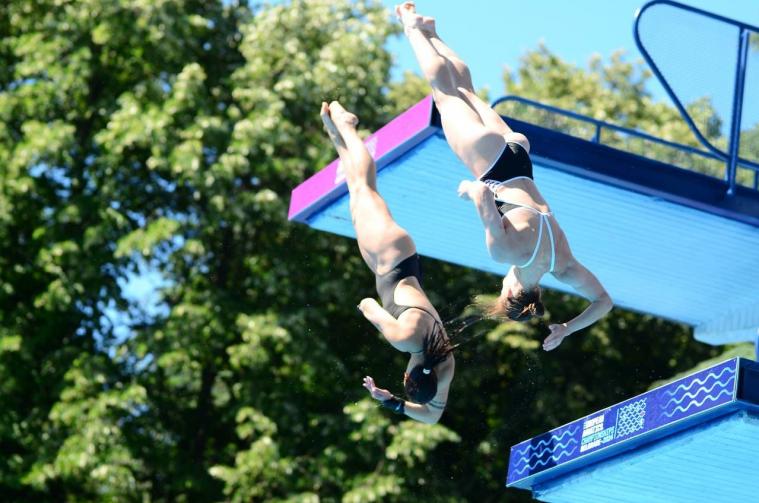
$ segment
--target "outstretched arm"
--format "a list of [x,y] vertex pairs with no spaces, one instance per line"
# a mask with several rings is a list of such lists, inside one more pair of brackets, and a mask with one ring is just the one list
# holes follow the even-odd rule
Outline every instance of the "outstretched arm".
[[458,193],[461,198],[471,200],[474,204],[485,230],[485,238],[487,249],[492,259],[498,262],[508,262],[509,257],[507,252],[508,248],[506,241],[506,237],[500,214],[495,204],[495,200],[490,191],[485,184],[479,181],[473,181],[463,180],[459,186]]
[[426,404],[419,404],[396,397],[388,390],[377,387],[371,376],[366,376],[363,381],[363,385],[370,393],[374,399],[384,403],[390,400],[394,400],[388,408],[392,409],[395,413],[402,413],[415,420],[428,424],[436,424],[440,419],[444,410],[448,392],[448,387],[445,388],[445,397],[441,398],[440,393],[432,400]]
[[554,276],[564,283],[572,287],[592,303],[584,311],[574,318],[564,323],[549,326],[551,333],[544,341],[543,346],[544,350],[551,350],[558,346],[565,337],[594,323],[607,314],[613,306],[612,300],[600,282],[593,273],[573,258],[571,264],[560,273]]
[[444,410],[445,402],[441,404],[433,400],[425,404],[418,404],[407,401],[405,403],[405,414],[412,419],[428,424],[436,424],[440,419]]

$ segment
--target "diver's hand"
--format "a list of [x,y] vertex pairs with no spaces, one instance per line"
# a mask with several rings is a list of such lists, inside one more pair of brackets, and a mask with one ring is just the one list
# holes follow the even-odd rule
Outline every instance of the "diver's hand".
[[376,300],[372,298],[363,298],[357,306],[358,310],[364,313],[369,309],[373,308],[375,304],[377,304]]
[[472,181],[468,180],[464,180],[460,182],[458,189],[458,194],[462,199],[469,200],[476,202],[482,199],[489,191],[487,185],[478,180]]
[[543,350],[549,351],[554,349],[559,346],[564,339],[566,337],[572,333],[565,322],[561,324],[553,324],[549,325],[550,333],[543,343]]
[[462,180],[459,185],[457,191],[460,198],[467,200],[472,200],[470,195],[469,190],[472,184],[472,182],[468,180]]
[[385,389],[378,388],[375,384],[373,378],[369,376],[365,376],[363,380],[363,386],[369,391],[371,395],[375,400],[382,401],[387,400],[393,397],[392,393]]

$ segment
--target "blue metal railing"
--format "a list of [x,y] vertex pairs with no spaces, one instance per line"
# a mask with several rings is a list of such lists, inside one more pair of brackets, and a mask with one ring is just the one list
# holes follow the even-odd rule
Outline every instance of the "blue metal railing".
[[[652,0],[647,3],[636,12],[633,29],[634,40],[638,48],[655,75],[661,83],[684,119],[697,138],[707,149],[723,158],[727,164],[725,176],[728,196],[734,194],[737,181],[737,170],[738,166],[754,169],[754,189],[759,188],[759,172],[756,168],[756,163],[747,161],[739,157],[741,114],[743,106],[743,99],[749,42],[749,37],[751,33],[759,34],[759,28],[728,18],[670,0]],[[724,152],[713,145],[704,137],[680,100],[642,43],[639,31],[640,20],[644,12],[655,5],[666,5],[735,26],[738,30],[738,55],[733,95],[732,112],[728,152]]]
[[[663,139],[641,131],[617,125],[587,116],[582,114],[518,96],[502,96],[491,103],[492,109],[503,102],[514,102],[543,110],[594,125],[595,131],[590,142],[602,144],[602,131],[606,129],[669,147],[685,153],[697,155],[722,162],[728,161],[727,155],[719,151],[707,150],[701,150],[697,148]],[[757,188],[756,180],[759,173],[759,163],[752,162],[744,159],[736,158],[736,166],[754,171],[754,188]]]

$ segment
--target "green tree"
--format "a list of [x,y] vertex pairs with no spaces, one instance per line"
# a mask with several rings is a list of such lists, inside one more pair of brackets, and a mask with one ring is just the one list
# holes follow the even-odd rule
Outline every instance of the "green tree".
[[[104,60],[92,38],[74,38],[81,24],[93,23],[87,12],[91,5],[73,9],[56,8],[52,2],[18,2],[4,2],[0,10],[0,158],[4,166],[0,171],[0,382],[0,445],[4,446],[0,469],[0,491],[5,499],[32,500],[28,476],[35,461],[51,457],[57,449],[55,439],[61,438],[54,424],[57,403],[65,394],[66,382],[89,365],[89,359],[113,338],[111,330],[100,322],[107,304],[119,302],[120,297],[112,251],[114,240],[129,226],[127,219],[97,192],[98,169],[93,162],[92,133],[107,123],[105,88],[120,86],[117,75],[92,72]],[[49,498],[59,500],[68,492],[63,477],[46,488]]]
[[[462,347],[452,399],[441,424],[428,426],[390,416],[367,397],[359,382],[366,373],[399,387],[405,356],[390,349],[352,306],[373,291],[373,278],[360,259],[353,241],[285,221],[290,189],[335,156],[316,114],[321,100],[339,99],[358,113],[366,130],[373,130],[428,91],[418,76],[387,86],[390,62],[383,43],[398,29],[377,2],[309,0],[250,7],[247,2],[86,0],[78,2],[12,0],[0,6],[0,163],[0,271],[0,493],[16,501],[417,501],[501,501],[510,444],[645,389],[648,383],[690,367],[715,351],[693,342],[686,327],[620,310],[566,343],[558,354],[541,352],[542,324],[480,324],[472,329],[473,342]],[[447,319],[466,311],[474,294],[493,290],[500,278],[425,259],[426,286]],[[633,73],[622,73],[607,96],[613,107],[590,101],[594,89],[584,91],[587,112],[641,128],[672,111],[639,97],[646,92]],[[118,283],[143,266],[159,272],[167,282],[162,291],[165,312],[156,313],[124,298]],[[519,71],[540,83],[542,72],[561,83],[584,76],[545,50],[543,56],[525,59]],[[547,304],[552,316],[565,317],[581,308],[581,300],[548,292]],[[536,86],[528,96],[548,101],[565,99],[562,85]],[[116,308],[125,312],[131,331],[123,338],[109,319]],[[627,106],[615,93],[641,103]],[[512,491],[508,497],[527,500],[528,495]]]

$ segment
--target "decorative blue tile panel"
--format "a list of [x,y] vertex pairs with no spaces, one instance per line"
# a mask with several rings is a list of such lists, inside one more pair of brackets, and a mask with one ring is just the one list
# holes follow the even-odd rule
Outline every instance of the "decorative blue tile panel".
[[638,449],[659,439],[699,425],[742,408],[756,408],[755,399],[759,394],[756,388],[759,383],[759,364],[739,358],[734,358],[695,373],[622,402],[512,446],[506,485],[524,488],[533,488],[581,469],[591,464],[598,463],[628,450]]

